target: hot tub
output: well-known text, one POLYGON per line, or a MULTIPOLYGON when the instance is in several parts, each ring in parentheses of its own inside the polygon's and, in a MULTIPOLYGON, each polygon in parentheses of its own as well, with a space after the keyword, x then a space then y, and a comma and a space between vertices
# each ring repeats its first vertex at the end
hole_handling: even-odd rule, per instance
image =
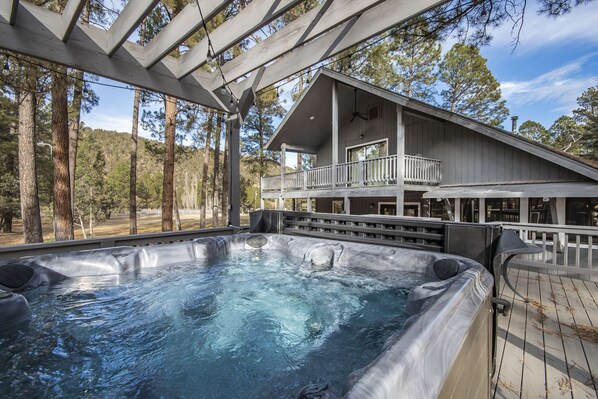
POLYGON ((440 253, 282 235, 240 234, 235 236, 203 238, 189 242, 142 247, 124 247, 36 257, 0 263, 0 326, 0 362, 5 369, 0 376, 0 396, 23 397, 83 396, 94 397, 316 398, 385 398, 488 397, 490 387, 492 318, 490 300, 493 278, 480 264, 468 259, 440 253))

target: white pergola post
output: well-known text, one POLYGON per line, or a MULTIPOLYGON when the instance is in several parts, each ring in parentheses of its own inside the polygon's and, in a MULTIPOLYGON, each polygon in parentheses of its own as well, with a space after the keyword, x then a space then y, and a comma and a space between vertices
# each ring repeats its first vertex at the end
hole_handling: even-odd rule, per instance
POLYGON ((456 222, 461 222, 461 198, 455 198, 454 205, 455 203, 454 220, 456 222))
POLYGON ((282 142, 281 149, 280 168, 281 182, 280 193, 279 204, 279 208, 280 210, 284 210, 284 199, 283 197, 285 185, 285 180, 286 158, 286 144, 282 142))
POLYGON ((332 150, 332 190, 334 191, 336 186, 337 178, 337 169, 339 148, 338 147, 338 136, 339 132, 338 115, 338 83, 335 79, 332 86, 332 150))
POLYGON ((396 216, 404 216, 404 187, 405 165, 405 126, 403 120, 403 109, 401 105, 397 104, 396 106, 397 124, 397 185, 396 208, 396 216))
POLYGON ((529 223, 529 198, 525 197, 521 197, 523 198, 520 198, 520 223, 529 223))
POLYGON ((479 198, 479 212, 478 210, 479 218, 479 223, 484 223, 486 222, 485 217, 486 215, 485 198, 479 198))

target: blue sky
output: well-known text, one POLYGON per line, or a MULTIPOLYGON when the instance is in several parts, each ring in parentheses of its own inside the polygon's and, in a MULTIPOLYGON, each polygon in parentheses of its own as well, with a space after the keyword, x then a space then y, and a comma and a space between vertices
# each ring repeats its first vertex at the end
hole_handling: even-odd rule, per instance
MULTIPOLYGON (((501 85, 502 92, 512 115, 519 115, 519 124, 529 119, 537 121, 548 127, 561 115, 568 114, 576 107, 576 98, 587 88, 598 83, 598 2, 594 2, 574 8, 571 14, 555 19, 550 19, 536 14, 535 3, 530 2, 522 32, 520 45, 513 51, 510 27, 507 23, 492 33, 494 38, 490 45, 482 49, 482 53, 488 60, 488 66, 501 85)), ((130 133, 133 96, 133 91, 93 85, 100 99, 100 104, 82 118, 87 126, 130 133)), ((444 52, 451 47, 452 42, 442 44, 444 52)), ((106 79, 101 79, 102 82, 120 84, 106 79)), ((510 128, 510 121, 506 120, 505 127, 510 128)), ((286 102, 285 106, 290 109, 291 103, 286 102)), ((142 135, 148 136, 147 132, 141 132, 142 135)))

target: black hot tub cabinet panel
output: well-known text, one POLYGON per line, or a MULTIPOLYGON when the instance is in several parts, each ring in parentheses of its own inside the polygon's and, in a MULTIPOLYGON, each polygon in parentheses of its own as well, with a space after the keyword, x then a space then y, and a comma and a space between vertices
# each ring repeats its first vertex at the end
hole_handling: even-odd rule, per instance
POLYGON ((393 279, 393 271, 424 273, 431 282, 414 287, 409 294, 407 307, 411 315, 402 330, 395 333, 386 341, 379 356, 366 367, 355 371, 348 377, 343 398, 348 399, 431 398, 442 397, 485 397, 490 388, 489 375, 491 371, 490 353, 492 320, 489 300, 493 283, 492 277, 479 263, 465 258, 434 252, 275 234, 241 234, 233 236, 201 238, 189 242, 141 247, 125 247, 32 257, 25 260, 0 262, 0 275, 12 275, 7 268, 26 267, 33 272, 28 281, 16 288, 0 284, 4 296, 0 301, 0 324, 7 324, 10 318, 28 318, 29 306, 19 294, 4 294, 4 291, 20 291, 72 277, 129 274, 143 269, 212 258, 236 251, 276 250, 299 259, 315 270, 325 270, 331 268, 345 268, 367 273, 382 279, 393 279), (18 301, 21 313, 15 317, 14 309, 18 301), (2 306, 11 302, 12 306, 2 306))

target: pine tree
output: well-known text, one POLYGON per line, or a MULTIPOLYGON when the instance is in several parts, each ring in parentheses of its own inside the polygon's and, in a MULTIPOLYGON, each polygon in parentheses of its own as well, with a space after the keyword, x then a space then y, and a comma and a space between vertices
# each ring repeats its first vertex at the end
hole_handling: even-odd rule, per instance
POLYGON ((243 124, 243 131, 244 135, 243 140, 243 152, 252 157, 251 164, 252 169, 261 176, 264 176, 266 169, 268 163, 277 162, 278 160, 276 153, 265 150, 265 145, 272 136, 275 130, 273 123, 275 117, 282 117, 285 111, 279 103, 279 98, 276 90, 269 90, 267 89, 257 95, 254 104, 251 108, 243 124))
POLYGON ((506 101, 501 99, 500 85, 486 65, 487 60, 481 56, 478 48, 458 42, 445 55, 439 66, 439 80, 446 85, 446 89, 441 90, 442 106, 449 110, 493 126, 499 126, 507 117, 509 112, 505 105, 506 101))
POLYGON ((577 99, 578 108, 573 111, 576 119, 582 126, 583 132, 579 142, 579 155, 585 157, 596 160, 598 160, 598 86, 587 88, 577 99))
POLYGON ((566 152, 569 152, 574 154, 578 153, 579 149, 580 141, 583 136, 584 132, 583 126, 578 123, 572 116, 562 116, 556 120, 549 130, 552 142, 550 144, 556 148, 566 152))
POLYGON ((548 130, 541 124, 532 120, 528 120, 521 124, 519 129, 518 134, 533 141, 545 144, 552 145, 552 138, 550 135, 548 130))

